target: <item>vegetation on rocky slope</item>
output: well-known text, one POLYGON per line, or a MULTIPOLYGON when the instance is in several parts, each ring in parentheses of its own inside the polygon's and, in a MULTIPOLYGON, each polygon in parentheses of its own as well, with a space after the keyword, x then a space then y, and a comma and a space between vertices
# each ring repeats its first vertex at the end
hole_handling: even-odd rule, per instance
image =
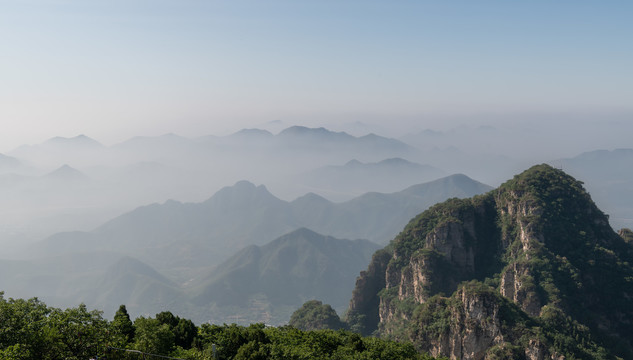
POLYGON ((608 226, 608 217, 597 208, 580 182, 561 171, 546 165, 537 165, 487 194, 464 200, 452 199, 432 207, 412 220, 388 246, 374 257, 368 271, 361 273, 351 302, 347 320, 351 326, 365 334, 376 333, 395 339, 410 339, 420 349, 439 355, 473 359, 492 358, 541 358, 545 356, 565 356, 569 358, 633 358, 633 249, 625 231, 619 236, 608 226))

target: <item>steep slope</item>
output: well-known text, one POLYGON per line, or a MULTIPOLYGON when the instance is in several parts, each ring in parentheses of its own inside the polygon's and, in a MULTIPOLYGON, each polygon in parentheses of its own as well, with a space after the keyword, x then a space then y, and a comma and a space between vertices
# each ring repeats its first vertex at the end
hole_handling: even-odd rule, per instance
MULTIPOLYGON (((302 228, 285 235, 261 247, 253 245, 242 250, 221 264, 205 278, 198 281, 195 292, 194 302, 201 306, 215 305, 223 307, 239 306, 242 313, 248 308, 253 299, 259 299, 273 318, 267 320, 277 323, 287 321, 290 315, 289 309, 295 309, 307 300, 317 298, 322 299, 340 310, 344 309, 357 274, 368 262, 372 253, 380 246, 365 240, 342 240, 321 235, 307 229, 302 228)), ((258 308, 250 311, 255 313, 258 308)))
POLYGON ((453 199, 434 206, 413 219, 389 245, 375 254, 367 271, 362 272, 354 291, 347 320, 356 330, 368 333, 376 331, 385 336, 414 341, 418 347, 434 354, 466 359, 503 358, 543 359, 547 357, 610 358, 615 355, 631 359, 633 340, 633 248, 608 226, 608 217, 598 209, 580 183, 565 173, 546 165, 539 164, 485 195, 463 200, 453 199))

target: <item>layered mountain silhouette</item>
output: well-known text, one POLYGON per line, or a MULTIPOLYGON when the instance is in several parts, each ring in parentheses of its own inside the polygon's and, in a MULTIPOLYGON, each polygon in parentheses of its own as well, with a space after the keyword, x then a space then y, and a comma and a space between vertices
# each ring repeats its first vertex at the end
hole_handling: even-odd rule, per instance
POLYGON ((352 160, 341 166, 326 166, 308 172, 298 177, 297 182, 304 184, 308 188, 316 189, 321 193, 327 193, 329 198, 343 197, 353 195, 357 196, 368 191, 389 192, 395 189, 401 189, 415 184, 440 178, 446 175, 444 171, 432 166, 414 163, 401 158, 390 158, 378 162, 364 163, 357 160, 352 160))
POLYGON ((514 359, 575 358, 598 359, 633 358, 633 246, 610 228, 607 217, 593 202, 581 183, 562 171, 547 165, 540 165, 531 168, 484 195, 466 199, 452 199, 434 206, 414 218, 386 248, 375 253, 369 266, 357 280, 347 319, 352 328, 367 334, 374 332, 395 339, 413 341, 418 348, 438 356, 467 359, 510 358, 514 359))
POLYGON ((139 259, 159 269, 173 269, 203 267, 217 264, 231 254, 248 245, 262 245, 286 233, 302 227, 306 227, 320 233, 340 238, 363 239, 384 243, 397 234, 411 217, 435 203, 451 197, 466 197, 485 192, 491 188, 462 175, 454 175, 431 182, 410 187, 397 193, 368 193, 344 203, 334 203, 311 193, 290 202, 278 199, 263 186, 256 186, 250 182, 240 181, 233 186, 224 188, 203 203, 182 203, 173 201, 141 207, 107 222, 91 232, 75 232, 55 234, 39 244, 36 251, 42 254, 59 254, 82 249, 86 251, 104 250, 121 252, 139 259))
MULTIPOLYGON (((261 246, 251 245, 229 257, 216 267, 196 272, 184 283, 172 280, 157 269, 138 259, 118 253, 102 251, 78 251, 71 254, 19 261, 0 260, 0 287, 10 296, 29 298, 36 296, 55 306, 63 307, 72 306, 82 302, 90 306, 103 309, 109 317, 124 303, 133 315, 153 314, 163 311, 172 311, 200 323, 210 321, 217 323, 238 323, 265 322, 271 324, 282 324, 288 321, 292 312, 304 302, 314 298, 328 299, 340 312, 344 310, 358 273, 370 261, 372 253, 381 246, 366 240, 344 240, 318 234, 303 227, 261 246)), ((173 257, 183 256, 172 250, 173 257)))

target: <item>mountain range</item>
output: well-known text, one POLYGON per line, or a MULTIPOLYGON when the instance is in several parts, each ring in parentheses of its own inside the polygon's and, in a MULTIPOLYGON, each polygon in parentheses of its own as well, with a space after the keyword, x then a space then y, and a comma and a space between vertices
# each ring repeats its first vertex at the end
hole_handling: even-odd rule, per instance
POLYGON ((174 269, 206 267, 216 265, 231 254, 248 245, 262 245, 290 231, 304 227, 326 235, 350 239, 366 239, 379 243, 385 243, 395 236, 409 219, 436 202, 452 197, 466 197, 485 192, 491 188, 462 175, 453 175, 432 182, 416 185, 395 193, 368 193, 343 203, 334 203, 314 194, 308 194, 290 202, 276 198, 263 185, 257 186, 247 181, 240 181, 233 186, 223 188, 203 203, 182 203, 173 201, 141 207, 113 219, 90 232, 68 232, 56 234, 37 244, 31 252, 41 255, 61 254, 78 251, 110 251, 119 252, 139 259, 162 271, 177 273, 174 269))
POLYGON ((446 175, 444 171, 433 166, 414 163, 401 158, 390 158, 378 162, 364 163, 355 159, 339 166, 332 165, 318 168, 297 176, 297 182, 303 184, 308 188, 317 191, 321 194, 325 194, 330 199, 335 199, 347 200, 351 197, 370 191, 379 192, 389 192, 394 188, 404 188, 419 183, 434 180, 446 175))
POLYGON ((82 302, 91 307, 103 309, 109 317, 123 303, 134 317, 169 310, 200 322, 249 324, 255 321, 278 325, 287 322, 291 313, 305 301, 318 297, 326 299, 341 312, 345 309, 357 274, 370 261, 371 254, 381 246, 366 240, 344 240, 321 235, 303 227, 261 246, 251 245, 228 257, 215 267, 200 270, 195 277, 182 284, 172 280, 148 264, 130 256, 104 251, 78 251, 74 253, 31 260, 0 260, 0 287, 8 296, 28 298, 36 296, 55 306, 65 307, 82 302))

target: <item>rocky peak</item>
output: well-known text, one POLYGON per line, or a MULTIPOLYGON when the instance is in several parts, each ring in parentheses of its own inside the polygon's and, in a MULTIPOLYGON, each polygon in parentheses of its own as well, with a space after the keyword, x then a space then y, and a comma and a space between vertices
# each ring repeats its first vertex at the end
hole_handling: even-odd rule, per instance
POLYGON ((374 271, 361 274, 351 302, 348 322, 362 317, 366 334, 376 331, 391 338, 413 340, 420 349, 457 359, 484 359, 496 354, 510 354, 529 359, 553 358, 566 354, 578 357, 595 357, 601 350, 627 357, 633 353, 633 259, 631 247, 608 226, 608 217, 597 208, 580 182, 561 171, 546 165, 538 165, 527 170, 487 194, 469 199, 453 199, 436 205, 413 219, 369 267, 374 271), (556 348, 554 337, 577 337, 581 332, 587 341, 572 348, 556 348), (615 351, 608 347, 617 343, 615 351), (599 279, 609 279, 608 285, 599 279), (567 327, 558 328, 563 321, 567 327), (365 313, 359 309, 372 309, 365 313))

